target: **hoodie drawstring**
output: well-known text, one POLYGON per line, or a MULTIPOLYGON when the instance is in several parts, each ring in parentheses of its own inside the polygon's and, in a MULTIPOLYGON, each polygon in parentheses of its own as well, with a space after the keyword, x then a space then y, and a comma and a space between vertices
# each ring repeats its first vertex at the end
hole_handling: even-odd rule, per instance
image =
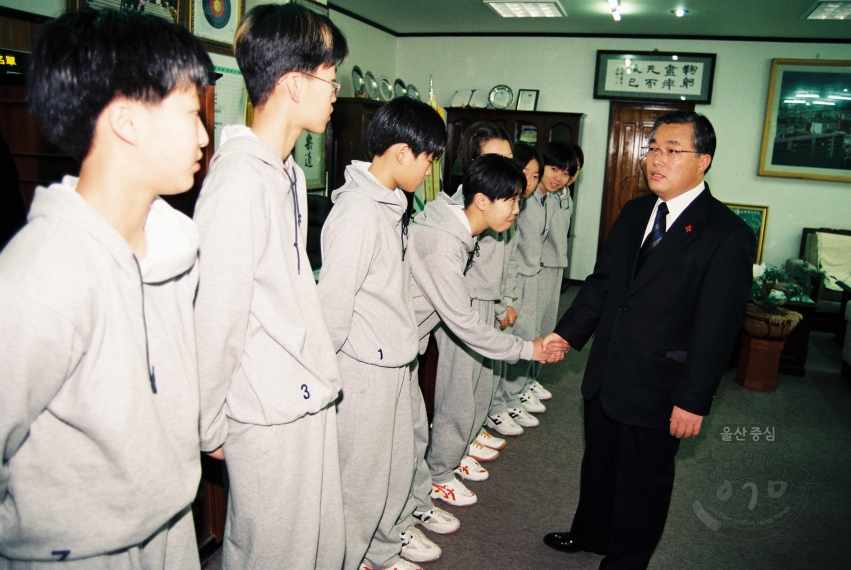
POLYGON ((478 238, 475 243, 475 247, 468 255, 468 260, 464 271, 464 275, 472 266, 474 261, 473 257, 480 257, 480 251, 478 238))
POLYGON ((409 224, 411 217, 410 213, 406 210, 403 214, 401 220, 402 223, 400 241, 401 241, 402 255, 402 260, 404 262, 407 248, 407 244, 406 239, 408 234, 408 230, 409 224))
POLYGON ((133 257, 138 269, 140 280, 141 290, 142 308, 143 324, 145 336, 146 360, 152 392, 155 394, 157 393, 156 380, 154 368, 151 366, 148 334, 146 320, 144 282, 141 267, 138 258, 134 255, 133 257))
POLYGON ((297 271, 300 275, 300 253, 298 247, 298 241, 299 229, 301 222, 301 216, 299 206, 297 193, 296 176, 294 171, 290 176, 290 169, 284 168, 285 173, 290 183, 294 206, 294 229, 295 241, 294 246, 296 250, 297 260, 297 271))

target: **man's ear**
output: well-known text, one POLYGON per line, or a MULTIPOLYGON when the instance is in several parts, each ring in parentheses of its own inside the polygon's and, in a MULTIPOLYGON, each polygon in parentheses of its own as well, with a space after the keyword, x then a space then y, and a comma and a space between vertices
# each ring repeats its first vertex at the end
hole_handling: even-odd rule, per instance
POLYGON ((96 132, 101 128, 108 128, 119 138, 129 144, 134 145, 138 143, 143 112, 142 103, 124 98, 116 98, 107 105, 96 124, 96 132))
POLYGON ((477 209, 484 212, 489 208, 491 201, 489 198, 482 193, 476 193, 474 196, 473 203, 477 209))
POLYGON ((712 160, 711 156, 707 154, 701 154, 699 160, 699 171, 702 175, 710 165, 712 160))
POLYGON ((406 165, 409 160, 413 157, 413 153, 408 145, 404 143, 398 143, 395 145, 395 155, 397 160, 400 165, 406 165))

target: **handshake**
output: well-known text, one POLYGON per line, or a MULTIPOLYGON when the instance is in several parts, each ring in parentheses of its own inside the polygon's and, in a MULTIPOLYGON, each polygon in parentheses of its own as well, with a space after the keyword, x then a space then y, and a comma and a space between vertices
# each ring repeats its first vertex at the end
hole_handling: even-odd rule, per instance
POLYGON ((564 358, 565 353, 569 351, 570 347, 569 343, 555 333, 551 333, 543 337, 533 340, 534 350, 532 360, 542 363, 541 364, 558 362, 564 358))

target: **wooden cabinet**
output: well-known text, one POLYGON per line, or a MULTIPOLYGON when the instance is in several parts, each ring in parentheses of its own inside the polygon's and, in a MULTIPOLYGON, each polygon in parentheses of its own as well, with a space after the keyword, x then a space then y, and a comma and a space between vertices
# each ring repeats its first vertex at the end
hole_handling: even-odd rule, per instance
POLYGON ((341 187, 345 181, 344 173, 347 166, 354 160, 370 161, 372 157, 366 143, 366 134, 368 126, 378 109, 382 106, 383 102, 360 98, 339 98, 334 104, 334 108, 326 135, 326 161, 328 176, 328 186, 329 192, 341 187))
POLYGON ((461 182, 463 176, 458 163, 458 150, 461 139, 465 130, 474 123, 482 121, 491 122, 502 126, 515 141, 525 142, 540 149, 550 141, 578 143, 582 113, 535 112, 469 108, 449 108, 447 112, 447 148, 444 164, 444 189, 452 193, 461 182))

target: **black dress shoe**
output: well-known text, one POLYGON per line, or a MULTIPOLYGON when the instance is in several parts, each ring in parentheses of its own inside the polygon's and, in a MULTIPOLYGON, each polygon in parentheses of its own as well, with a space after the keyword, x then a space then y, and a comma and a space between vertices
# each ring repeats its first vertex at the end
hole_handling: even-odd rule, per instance
POLYGON ((555 532, 547 534, 543 539, 543 542, 550 547, 557 550, 568 553, 575 553, 584 550, 576 542, 572 540, 569 532, 555 532))

